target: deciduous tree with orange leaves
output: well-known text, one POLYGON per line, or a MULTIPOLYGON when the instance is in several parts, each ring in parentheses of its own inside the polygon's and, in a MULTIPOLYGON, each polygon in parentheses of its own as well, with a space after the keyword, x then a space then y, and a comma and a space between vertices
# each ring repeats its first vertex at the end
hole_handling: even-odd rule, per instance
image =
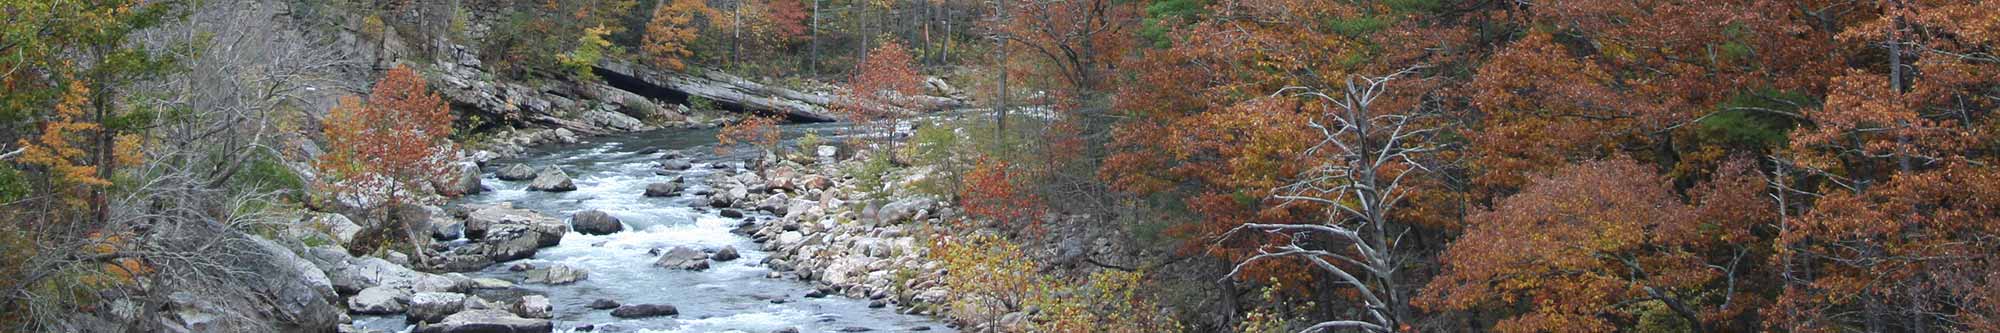
MULTIPOLYGON (((323 128, 327 150, 313 165, 325 175, 320 184, 339 202, 358 205, 380 218, 378 228, 387 227, 397 206, 402 204, 433 202, 439 197, 429 191, 428 182, 448 174, 457 152, 456 145, 450 141, 452 116, 439 94, 429 91, 423 78, 414 70, 404 65, 389 70, 374 86, 368 98, 346 97, 328 113, 323 128)), ((406 220, 399 226, 412 248, 409 254, 426 264, 424 228, 406 220)))
POLYGON ((701 17, 716 18, 714 11, 708 7, 706 2, 701 0, 667 0, 653 10, 650 21, 645 28, 645 34, 641 43, 641 50, 647 62, 655 66, 670 70, 679 71, 684 70, 694 54, 691 48, 698 37, 699 27, 696 20, 701 17))
POLYGON ((903 117, 910 96, 917 96, 923 92, 923 77, 918 73, 906 48, 898 42, 888 41, 877 46, 860 65, 859 71, 848 84, 849 94, 837 102, 836 110, 859 127, 873 127, 876 135, 889 135, 896 122, 903 117))

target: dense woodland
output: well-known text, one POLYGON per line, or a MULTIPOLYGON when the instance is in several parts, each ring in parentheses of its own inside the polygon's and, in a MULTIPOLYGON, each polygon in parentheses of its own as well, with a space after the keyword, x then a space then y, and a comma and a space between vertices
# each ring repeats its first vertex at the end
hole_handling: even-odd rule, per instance
MULTIPOLYGON (((954 273, 953 290, 1015 309, 1038 308, 1035 331, 1435 332, 1440 331, 1849 332, 2000 331, 2000 196, 2000 2, 1976 0, 1471 1, 1197 0, 508 0, 346 1, 300 5, 348 15, 362 35, 402 34, 420 56, 465 44, 507 79, 550 82, 595 80, 598 62, 625 59, 669 71, 721 71, 782 85, 809 87, 822 82, 852 93, 838 108, 852 122, 893 134, 895 120, 916 118, 887 109, 925 91, 925 77, 940 77, 970 94, 973 107, 926 120, 899 142, 872 144, 902 156, 879 164, 933 168, 951 176, 926 187, 963 207, 970 219, 1009 231, 936 246, 954 273), (1081 276, 1023 261, 1016 244, 1065 236, 1046 232, 1061 214, 1091 214, 1090 228, 1118 229, 1161 253, 1146 264, 1081 276), (1186 287, 1218 289, 1229 301, 1190 298, 1186 287), (1202 264, 1207 274, 1157 274, 1202 264)), ((263 228, 274 211, 301 209, 331 195, 371 195, 393 204, 434 176, 436 156, 504 120, 452 117, 409 68, 393 67, 368 100, 346 100, 324 120, 299 120, 282 68, 217 68, 203 55, 219 36, 176 33, 201 1, 3 0, 0 11, 0 255, 0 327, 36 331, 65 311, 120 297, 164 298, 153 289, 224 273, 198 249, 138 238, 181 237, 164 229, 263 228), (331 148, 317 160, 286 155, 275 132, 305 133, 331 148), (409 123, 390 135, 358 128, 409 123), (298 167, 327 171, 302 179, 298 167)), ((778 118, 757 118, 725 129, 726 139, 775 147, 778 118)), ((992 311, 953 307, 946 317, 990 321, 992 311)), ((314 51, 271 55, 307 61, 314 51)))

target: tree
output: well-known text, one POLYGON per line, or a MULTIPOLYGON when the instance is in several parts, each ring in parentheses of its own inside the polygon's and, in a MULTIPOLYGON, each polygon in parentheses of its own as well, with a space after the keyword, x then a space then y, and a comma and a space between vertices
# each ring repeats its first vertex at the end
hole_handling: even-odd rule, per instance
MULTIPOLYGON (((357 204, 376 213, 384 224, 392 220, 392 211, 401 204, 437 201, 435 194, 427 193, 427 182, 452 172, 451 164, 457 151, 449 139, 452 118, 447 106, 437 94, 429 91, 422 77, 406 66, 399 66, 388 71, 373 88, 367 100, 348 97, 330 111, 323 129, 328 150, 314 165, 327 176, 323 184, 338 200, 357 204)), ((400 227, 408 238, 411 255, 428 265, 423 234, 428 226, 414 225, 415 221, 403 220, 400 227)))
POLYGON ((1381 77, 1350 76, 1340 97, 1304 88, 1281 89, 1279 95, 1292 92, 1309 99, 1300 105, 1320 108, 1320 118, 1311 120, 1309 127, 1318 132, 1318 142, 1303 152, 1305 159, 1325 161, 1304 171, 1295 181, 1279 189, 1273 198, 1292 204, 1319 206, 1325 213, 1325 220, 1311 224, 1283 224, 1245 223, 1222 235, 1222 241, 1253 232, 1272 234, 1272 243, 1259 247, 1257 254, 1237 264, 1227 276, 1234 278, 1252 264, 1271 259, 1297 259, 1330 276, 1341 286, 1353 288, 1361 303, 1357 307, 1366 314, 1358 319, 1342 319, 1319 322, 1305 332, 1344 329, 1383 332, 1402 330, 1412 315, 1398 272, 1402 269, 1399 236, 1410 227, 1393 220, 1391 213, 1408 194, 1405 179, 1426 169, 1418 162, 1419 156, 1438 149, 1428 142, 1437 130, 1427 125, 1419 108, 1397 109, 1395 104, 1375 104, 1387 91, 1390 82, 1411 71, 1407 70, 1381 77))
POLYGON ((908 96, 915 96, 923 92, 923 78, 916 70, 905 47, 895 41, 886 41, 875 48, 861 64, 861 69, 848 84, 850 92, 839 103, 838 110, 859 127, 871 125, 881 127, 876 134, 888 135, 890 130, 903 115, 908 96))
POLYGON ((1747 162, 1731 163, 1713 182, 1698 188, 1700 202, 1690 205, 1676 195, 1669 180, 1630 159, 1618 158, 1573 165, 1534 179, 1522 192, 1499 201, 1493 210, 1477 212, 1467 218, 1472 226, 1439 257, 1445 271, 1429 285, 1422 305, 1443 309, 1506 308, 1516 304, 1529 304, 1524 311, 1498 322, 1494 328, 1501 332, 1580 331, 1609 330, 1662 321, 1633 320, 1637 317, 1658 316, 1673 318, 1663 330, 1710 331, 1747 312, 1754 295, 1737 295, 1744 254, 1759 240, 1751 235, 1752 228, 1769 222, 1770 210, 1759 202, 1764 180, 1747 162))
POLYGON ((1106 74, 1132 43, 1130 33, 1136 21, 1136 12, 1134 3, 1111 0, 1014 0, 998 2, 996 6, 1010 6, 998 27, 1001 48, 1019 47, 1040 56, 1053 68, 1053 75, 1064 81, 1059 87, 1075 97, 1087 96, 1100 90, 1106 74))
POLYGON ((761 154, 770 154, 776 151, 782 137, 782 129, 778 127, 779 119, 775 117, 757 116, 752 116, 723 127, 717 134, 718 143, 716 149, 719 154, 727 154, 730 146, 745 143, 750 144, 758 148, 761 154))
POLYGON ((654 9, 652 19, 646 26, 646 34, 642 43, 642 50, 648 62, 656 66, 675 71, 684 70, 693 53, 690 48, 698 37, 699 28, 694 23, 698 16, 715 17, 713 10, 708 7, 705 1, 697 0, 670 0, 654 9))

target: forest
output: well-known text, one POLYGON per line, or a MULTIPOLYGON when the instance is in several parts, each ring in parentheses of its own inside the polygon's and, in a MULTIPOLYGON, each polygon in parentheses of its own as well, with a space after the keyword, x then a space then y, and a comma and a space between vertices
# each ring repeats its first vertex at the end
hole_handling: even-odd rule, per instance
POLYGON ((910 329, 993 332, 2000 332, 2000 230, 2000 65, 2000 0, 1718 0, 1714 1, 1258 0, 0 0, 0 331, 102 332, 155 331, 470 332, 484 324, 516 330, 843 331, 910 329), (591 270, 579 285, 631 283, 620 266, 669 271, 689 279, 785 281, 775 299, 677 300, 679 317, 626 316, 660 295, 626 294, 604 309, 557 277, 568 265, 591 270), (738 326, 702 322, 753 306, 803 306, 852 297, 855 323, 781 319, 738 326), (666 208, 626 209, 590 203, 639 189, 695 219, 652 226, 666 208), (686 243, 622 238, 704 226, 704 218, 730 222, 686 243), (565 255, 625 250, 645 261, 607 266, 565 255))

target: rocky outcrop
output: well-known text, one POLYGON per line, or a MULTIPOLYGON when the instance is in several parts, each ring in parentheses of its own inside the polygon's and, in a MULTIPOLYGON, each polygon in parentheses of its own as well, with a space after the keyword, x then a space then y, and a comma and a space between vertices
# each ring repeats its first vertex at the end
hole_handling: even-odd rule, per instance
POLYGON ((588 210, 580 212, 574 214, 571 219, 571 228, 577 232, 588 235, 604 235, 623 231, 624 227, 619 219, 600 210, 588 210))
POLYGON ((440 268, 449 271, 472 271, 481 269, 494 263, 529 258, 538 252, 540 248, 556 245, 569 230, 569 226, 558 220, 529 210, 515 208, 509 203, 468 207, 469 211, 465 220, 465 236, 473 242, 452 248, 441 255, 440 268))
POLYGON ((521 301, 515 304, 512 310, 516 314, 522 317, 527 318, 548 319, 553 317, 554 310, 552 305, 547 297, 539 295, 530 295, 522 297, 521 301))

